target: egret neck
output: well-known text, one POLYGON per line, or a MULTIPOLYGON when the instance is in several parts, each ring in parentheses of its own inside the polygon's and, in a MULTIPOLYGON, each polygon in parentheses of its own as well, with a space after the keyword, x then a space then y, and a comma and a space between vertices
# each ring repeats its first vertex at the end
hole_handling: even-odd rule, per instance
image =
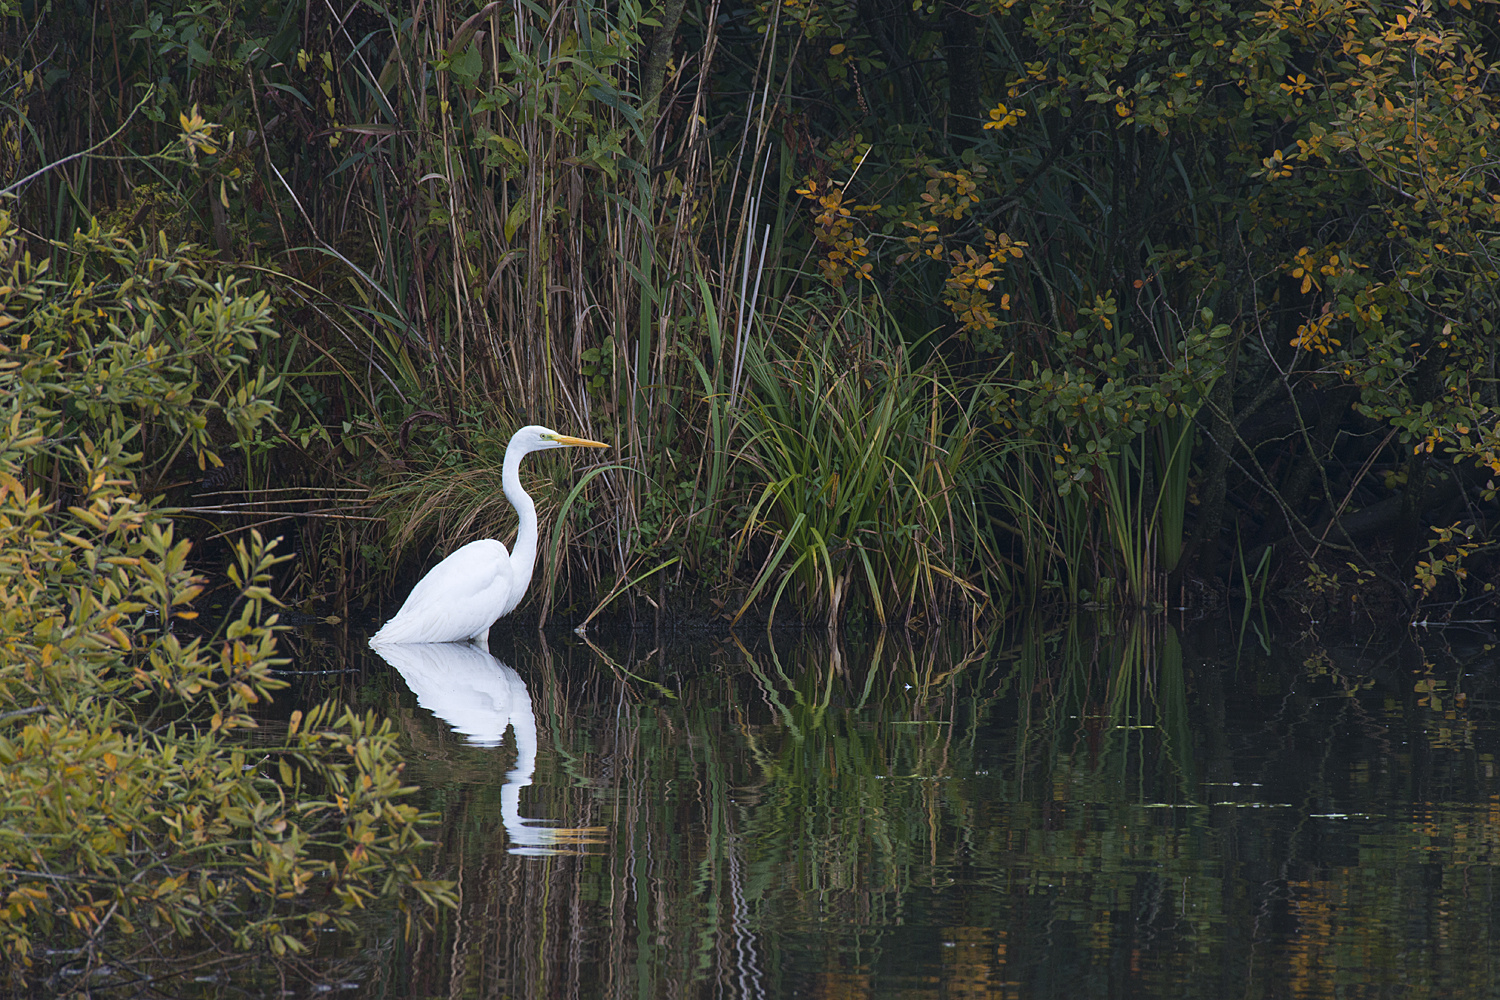
POLYGON ((520 595, 527 591, 534 570, 538 538, 538 519, 536 507, 532 499, 522 486, 519 475, 520 461, 530 449, 516 438, 512 438, 507 448, 503 463, 502 482, 504 494, 516 510, 518 521, 518 532, 510 555, 513 578, 513 593, 520 595))

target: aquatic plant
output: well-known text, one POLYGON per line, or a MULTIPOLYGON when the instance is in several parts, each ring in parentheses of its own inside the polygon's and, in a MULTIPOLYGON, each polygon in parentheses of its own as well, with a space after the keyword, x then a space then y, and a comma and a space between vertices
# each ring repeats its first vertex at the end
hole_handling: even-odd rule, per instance
POLYGON ((741 458, 754 469, 753 505, 737 540, 737 550, 764 552, 738 615, 774 583, 768 613, 773 619, 782 596, 795 584, 801 616, 821 615, 832 626, 860 603, 881 625, 918 616, 930 622, 964 607, 977 613, 1010 586, 1007 573, 991 549, 979 519, 978 430, 974 419, 981 393, 951 378, 938 354, 913 364, 908 349, 888 327, 847 306, 825 312, 811 307, 781 313, 782 335, 751 344, 746 363, 751 390, 746 403, 746 438, 741 458))

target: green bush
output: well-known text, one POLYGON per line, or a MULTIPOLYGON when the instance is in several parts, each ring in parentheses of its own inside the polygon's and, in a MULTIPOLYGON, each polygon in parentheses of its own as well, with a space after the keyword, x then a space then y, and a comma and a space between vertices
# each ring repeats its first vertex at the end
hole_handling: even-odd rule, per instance
POLYGON ((433 906, 449 898, 446 885, 424 880, 416 866, 423 817, 405 804, 400 762, 388 724, 328 705, 292 714, 290 726, 248 741, 257 713, 280 683, 269 571, 281 558, 258 534, 239 546, 228 575, 237 593, 236 609, 216 631, 199 631, 192 605, 206 584, 188 565, 189 543, 177 537, 168 510, 142 495, 139 480, 149 453, 215 462, 219 445, 245 445, 272 410, 264 395, 275 385, 249 359, 256 344, 273 335, 270 301, 201 261, 194 248, 92 230, 58 251, 60 281, 24 250, 7 214, 0 215, 0 560, 0 939, 0 954, 12 987, 67 969, 67 978, 90 988, 127 969, 121 954, 152 955, 152 976, 169 973, 172 938, 296 953, 318 927, 344 924, 377 897, 406 909, 414 896, 433 906))

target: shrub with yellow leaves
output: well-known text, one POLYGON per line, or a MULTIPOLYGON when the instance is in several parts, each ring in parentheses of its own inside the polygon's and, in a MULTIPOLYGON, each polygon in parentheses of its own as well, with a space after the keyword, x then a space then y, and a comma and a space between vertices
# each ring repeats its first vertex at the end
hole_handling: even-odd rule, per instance
POLYGON ((238 609, 215 629, 203 630, 192 602, 204 591, 166 509, 141 495, 144 446, 216 460, 215 436, 241 438, 270 416, 272 379, 251 369, 255 343, 274 335, 269 300, 212 270, 195 248, 92 230, 65 247, 60 281, 22 249, 7 215, 0 213, 0 322, 7 334, 0 354, 0 720, 0 862, 7 886, 0 900, 0 964, 10 989, 100 990, 121 976, 159 981, 187 963, 198 969, 233 958, 226 945, 281 955, 301 952, 319 927, 344 925, 377 898, 406 909, 413 895, 435 906, 450 898, 447 885, 425 880, 416 866, 423 817, 400 801, 407 793, 389 724, 326 704, 301 715, 277 737, 248 742, 257 709, 280 687, 270 571, 282 558, 258 533, 237 547, 229 573, 238 609), (132 965, 105 958, 124 953, 139 956, 132 965), (194 938, 192 952, 171 946, 194 938))
POLYGON ((855 235, 855 211, 863 214, 878 211, 880 205, 846 205, 844 188, 836 185, 820 187, 819 182, 810 179, 796 192, 819 207, 815 222, 814 238, 822 254, 815 262, 825 280, 836 287, 841 286, 845 277, 852 275, 857 279, 870 279, 873 266, 865 259, 868 255, 867 237, 855 235))
POLYGON ((1325 355, 1340 346, 1342 342, 1331 335, 1330 329, 1335 320, 1340 318, 1326 302, 1320 315, 1309 321, 1300 325, 1296 336, 1291 342, 1291 346, 1325 355))
POLYGON ((921 197, 922 210, 932 218, 902 223, 913 232, 904 239, 909 250, 897 258, 898 263, 924 256, 948 266, 941 299, 967 335, 994 330, 999 322, 995 310, 1008 311, 1011 307, 1011 294, 992 295, 1008 262, 1022 258, 1026 242, 1012 239, 1008 234, 986 229, 980 246, 944 237, 943 226, 964 218, 979 199, 979 185, 987 170, 981 165, 971 170, 949 171, 928 167, 929 180, 921 197))

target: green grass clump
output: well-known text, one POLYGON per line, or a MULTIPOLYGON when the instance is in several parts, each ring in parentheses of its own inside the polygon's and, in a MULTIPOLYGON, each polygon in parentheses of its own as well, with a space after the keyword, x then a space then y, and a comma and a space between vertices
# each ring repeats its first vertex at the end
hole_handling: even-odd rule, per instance
POLYGON ((769 589, 772 619, 783 597, 793 591, 804 618, 823 617, 830 626, 860 609, 884 625, 896 620, 936 619, 954 608, 976 612, 990 603, 990 589, 1008 587, 1008 578, 979 524, 980 460, 975 415, 980 393, 952 376, 937 354, 916 363, 897 335, 865 314, 845 309, 830 315, 812 309, 797 317, 798 330, 750 347, 747 362, 752 388, 744 419, 748 435, 741 455, 760 481, 738 545, 741 552, 764 551, 739 614, 769 589))

